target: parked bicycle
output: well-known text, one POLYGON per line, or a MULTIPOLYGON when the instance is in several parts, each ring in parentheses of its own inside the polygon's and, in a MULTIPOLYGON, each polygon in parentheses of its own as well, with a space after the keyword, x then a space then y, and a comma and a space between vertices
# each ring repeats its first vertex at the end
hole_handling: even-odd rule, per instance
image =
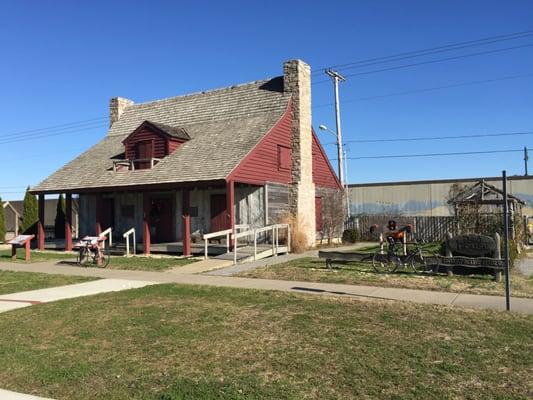
POLYGON ((395 241, 393 237, 387 237, 388 248, 386 254, 379 250, 374 254, 372 262, 374 270, 381 273, 393 273, 400 267, 409 268, 414 272, 433 272, 432 261, 435 257, 431 255, 429 256, 423 254, 423 246, 424 242, 420 241, 415 238, 412 243, 414 246, 407 247, 407 251, 406 254, 399 254, 398 247, 399 243, 395 241))
POLYGON ((106 236, 100 236, 96 237, 86 236, 80 240, 80 242, 76 245, 79 249, 77 264, 87 267, 90 266, 94 266, 102 268, 106 268, 109 264, 110 260, 109 248, 104 247, 104 243, 107 238, 106 236))

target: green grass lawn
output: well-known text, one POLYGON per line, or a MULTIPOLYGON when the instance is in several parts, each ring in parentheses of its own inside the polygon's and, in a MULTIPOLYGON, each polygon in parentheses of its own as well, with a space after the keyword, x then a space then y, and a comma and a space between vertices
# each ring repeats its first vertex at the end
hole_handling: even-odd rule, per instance
MULTIPOLYGON (((436 275, 416 274, 407 270, 389 274, 380 274, 375 272, 371 263, 355 262, 334 264, 337 268, 330 270, 325 267, 325 261, 317 258, 302 258, 285 263, 243 272, 239 276, 259 278, 352 284, 430 290, 495 295, 504 295, 504 282, 495 282, 492 275, 470 275, 466 276, 456 274, 452 277, 442 274, 436 275)), ((533 298, 533 277, 526 278, 514 269, 511 278, 511 296, 533 298)))
MULTIPOLYGON (((53 261, 71 259, 74 257, 72 254, 67 254, 62 252, 52 251, 36 251, 32 250, 30 254, 30 263, 48 261, 53 261)), ((17 248, 17 259, 12 261, 11 256, 11 250, 0 250, 0 262, 23 262, 24 264, 25 250, 22 248, 17 248)))
POLYGON ((533 317, 500 312, 472 311, 408 303, 370 301, 237 289, 172 285, 168 284, 39 305, 0 314, 0 380, 3 388, 58 399, 141 399, 146 400, 211 399, 526 399, 533 389, 530 378, 533 359, 530 334, 533 329, 533 317))
POLYGON ((109 266, 107 268, 111 269, 134 270, 161 271, 190 264, 200 260, 196 258, 186 258, 164 257, 148 257, 136 256, 130 257, 112 256, 109 266))
MULTIPOLYGON (((158 271, 162 271, 196 262, 197 258, 158 257, 148 257, 136 256, 127 258, 120 256, 112 256, 110 264, 107 268, 112 269, 137 270, 158 271)), ((51 262, 58 261, 63 261, 73 265, 77 255, 73 253, 66 253, 59 251, 31 251, 30 263, 47 261, 51 262)), ((14 261, 11 258, 11 254, 10 250, 4 250, 0 251, 0 262, 24 262, 24 249, 17 249, 17 259, 14 261)))
POLYGON ((14 293, 18 292, 66 285, 85 282, 94 280, 98 278, 86 277, 69 276, 57 275, 53 275, 41 273, 25 272, 0 271, 0 295, 14 293))

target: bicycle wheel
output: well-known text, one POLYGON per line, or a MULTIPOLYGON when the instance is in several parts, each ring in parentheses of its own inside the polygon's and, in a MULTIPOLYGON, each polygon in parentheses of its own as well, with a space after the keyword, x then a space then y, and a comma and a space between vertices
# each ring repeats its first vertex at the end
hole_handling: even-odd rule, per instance
POLYGON ((78 265, 84 266, 86 267, 92 264, 93 262, 93 258, 88 248, 86 247, 81 247, 79 252, 78 255, 78 259, 77 261, 78 265))
POLYGON ((409 263, 411 268, 415 273, 426 272, 428 269, 428 258, 423 256, 422 252, 417 252, 419 253, 413 254, 410 258, 410 263, 409 263))
POLYGON ((378 252, 373 255, 372 264, 375 271, 379 273, 391 273, 395 271, 401 264, 400 258, 395 255, 391 254, 383 254, 378 252))
POLYGON ((109 265, 110 259, 110 252, 108 247, 107 247, 103 249, 102 248, 100 253, 102 258, 101 261, 101 262, 98 266, 101 268, 105 268, 109 265))

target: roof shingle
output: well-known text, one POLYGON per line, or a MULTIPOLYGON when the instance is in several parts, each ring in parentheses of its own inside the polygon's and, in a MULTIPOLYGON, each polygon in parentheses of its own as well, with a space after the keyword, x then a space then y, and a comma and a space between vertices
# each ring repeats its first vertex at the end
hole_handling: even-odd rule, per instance
POLYGON ((261 81, 210 91, 128 106, 118 121, 113 124, 108 133, 100 142, 64 166, 31 190, 35 192, 57 192, 100 187, 126 187, 130 186, 216 180, 225 179, 229 174, 286 112, 290 95, 283 92, 283 78, 279 77, 269 80, 261 81), (184 129, 192 139, 183 144, 177 151, 166 157, 151 169, 113 172, 113 162, 125 151, 122 141, 145 121, 163 125, 168 129, 184 129))

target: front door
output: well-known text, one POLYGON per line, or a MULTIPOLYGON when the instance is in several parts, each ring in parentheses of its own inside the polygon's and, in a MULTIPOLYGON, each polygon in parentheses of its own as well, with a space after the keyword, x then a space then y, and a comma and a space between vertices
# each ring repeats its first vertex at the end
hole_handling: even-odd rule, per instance
POLYGON ((173 227, 173 216, 172 197, 158 197, 151 199, 150 224, 151 241, 154 243, 172 242, 174 240, 173 227))
POLYGON ((315 213, 316 231, 320 233, 323 229, 323 225, 322 204, 322 198, 320 197, 315 197, 315 213))
POLYGON ((224 230, 228 228, 227 217, 227 213, 226 194, 213 194, 210 199, 211 207, 210 205, 211 215, 211 232, 215 232, 224 230))
POLYGON ((115 224, 115 205, 114 198, 102 198, 102 209, 101 220, 100 225, 101 223, 101 229, 104 230, 111 227, 114 228, 115 224))

